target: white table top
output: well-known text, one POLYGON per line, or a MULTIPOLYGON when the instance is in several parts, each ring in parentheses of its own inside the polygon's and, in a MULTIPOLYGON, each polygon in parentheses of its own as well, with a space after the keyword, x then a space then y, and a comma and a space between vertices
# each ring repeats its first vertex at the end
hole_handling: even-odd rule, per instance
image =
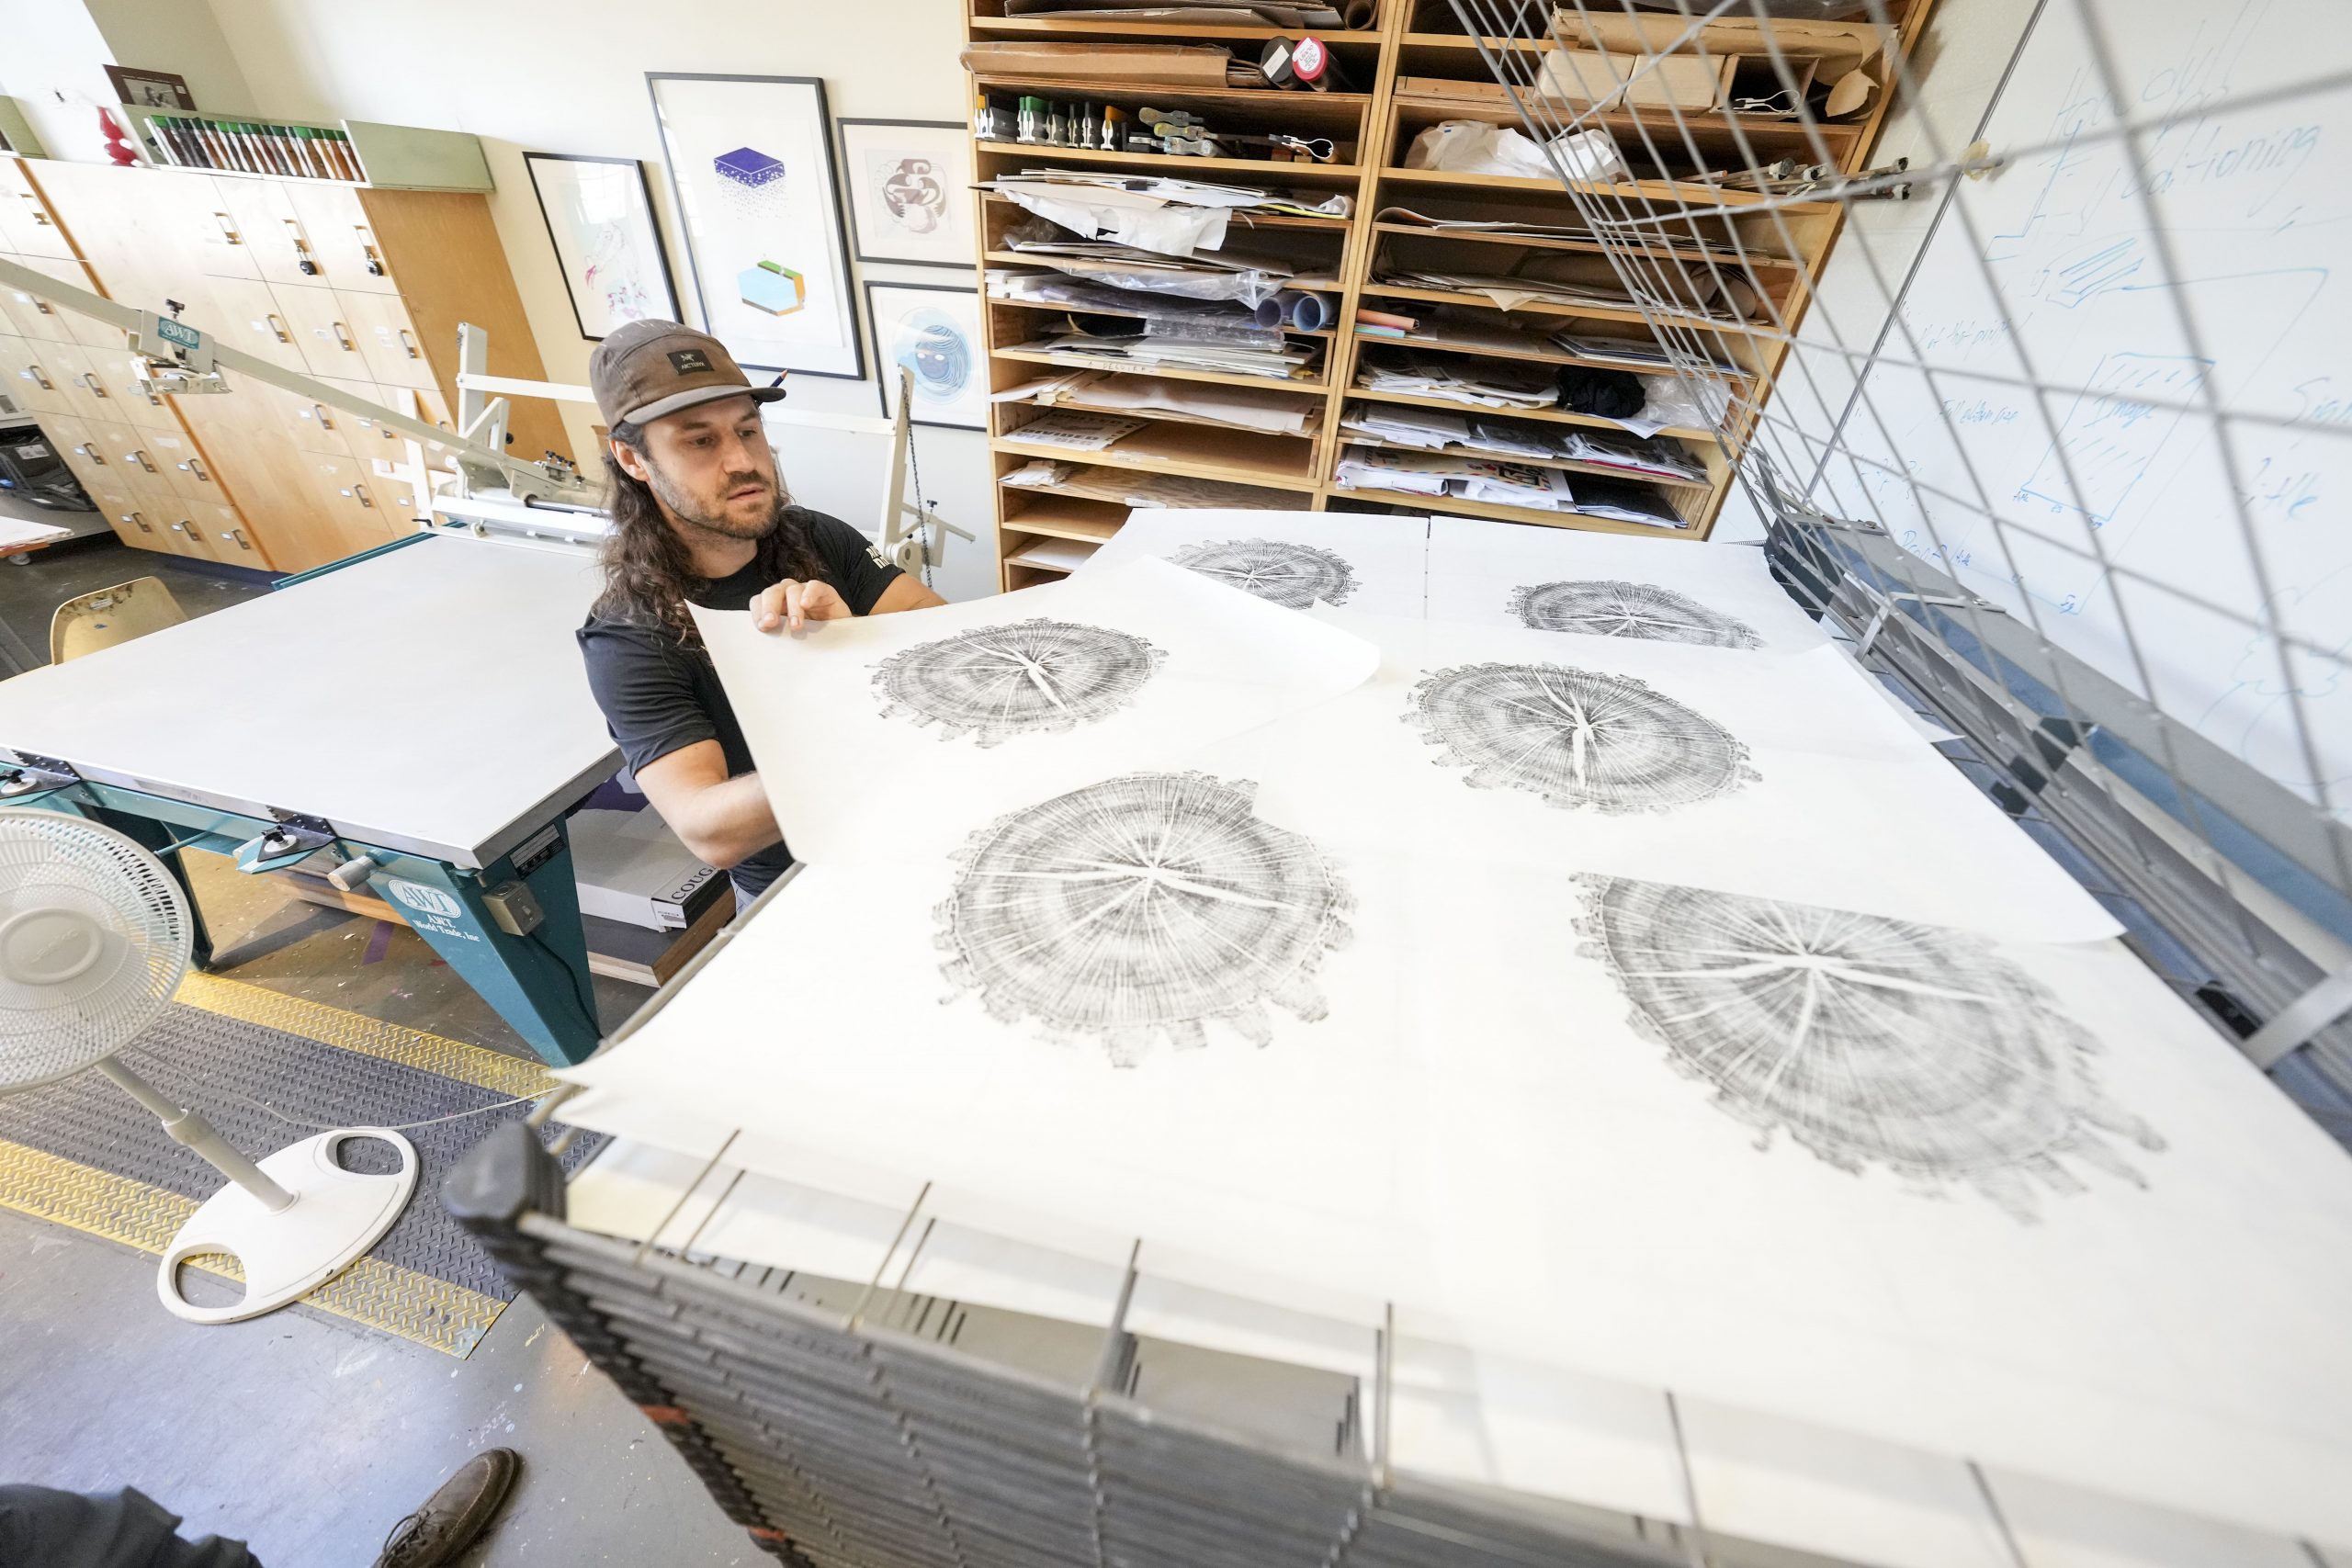
POLYGON ((322 818, 349 840, 475 867, 489 863, 620 765, 590 690, 573 636, 597 590, 597 569, 581 551, 439 536, 101 652, 0 682, 0 748, 69 761, 84 778, 217 808, 266 816, 269 807, 322 818))

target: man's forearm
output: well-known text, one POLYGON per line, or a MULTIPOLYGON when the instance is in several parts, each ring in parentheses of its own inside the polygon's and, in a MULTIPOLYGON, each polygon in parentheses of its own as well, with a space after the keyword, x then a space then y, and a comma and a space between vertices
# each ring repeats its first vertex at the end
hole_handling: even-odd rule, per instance
POLYGON ((783 838, 756 773, 740 775, 695 793, 684 823, 670 823, 681 840, 705 862, 721 869, 729 868, 750 855, 778 842, 783 838))

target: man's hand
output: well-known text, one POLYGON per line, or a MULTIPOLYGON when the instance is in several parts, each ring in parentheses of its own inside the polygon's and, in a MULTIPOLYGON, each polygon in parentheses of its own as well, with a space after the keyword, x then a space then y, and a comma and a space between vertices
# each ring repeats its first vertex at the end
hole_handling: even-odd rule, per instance
POLYGON ((784 580, 761 592, 752 601, 750 607, 757 628, 767 633, 782 629, 799 632, 808 621, 849 618, 853 612, 832 586, 820 581, 784 580))

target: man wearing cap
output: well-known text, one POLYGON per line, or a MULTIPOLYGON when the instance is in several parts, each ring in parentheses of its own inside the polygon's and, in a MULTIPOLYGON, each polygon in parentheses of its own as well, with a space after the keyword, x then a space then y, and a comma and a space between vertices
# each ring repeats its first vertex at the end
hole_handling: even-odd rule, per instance
POLYGON ((590 383, 611 435, 605 457, 612 525, 602 553, 605 586, 578 635, 593 692, 640 788, 685 847, 707 863, 729 870, 740 908, 791 864, 739 726, 685 606, 751 611, 762 630, 798 631, 808 621, 909 610, 944 603, 839 519, 790 504, 763 426, 759 405, 786 396, 781 387, 753 388, 718 339, 672 321, 642 321, 626 324, 603 341, 592 357, 590 383))

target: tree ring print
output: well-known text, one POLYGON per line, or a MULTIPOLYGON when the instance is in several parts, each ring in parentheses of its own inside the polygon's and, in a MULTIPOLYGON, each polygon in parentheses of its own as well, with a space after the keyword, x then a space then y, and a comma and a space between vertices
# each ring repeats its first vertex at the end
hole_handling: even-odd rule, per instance
POLYGON ((1830 908, 1620 878, 1579 876, 1581 954, 1602 962, 1630 1004, 1633 1027, 1667 1051, 1676 1069, 1713 1086, 1717 1106, 1769 1136, 1775 1127, 1831 1166, 1853 1173, 1875 1164, 1922 1186, 1967 1185, 2023 1222, 2036 1219, 2041 1194, 2085 1191, 2067 1158, 2138 1186, 2146 1182, 2106 1140, 2113 1136, 2155 1152, 2164 1141, 2105 1097, 2091 1066, 2098 1042, 2058 1010, 2048 990, 1982 939, 1963 931, 1830 908))
POLYGON ((1309 546, 1261 538, 1193 543, 1170 558, 1174 563, 1283 607, 1305 610, 1318 599, 1332 605, 1341 604, 1357 585, 1351 564, 1334 552, 1309 546))
POLYGON ((876 664, 872 682, 886 718, 904 715, 919 725, 938 725, 947 740, 968 735, 983 748, 1023 735, 1066 729, 1102 719, 1127 704, 1152 678, 1166 654, 1144 639, 1112 628, 1040 618, 965 632, 903 649, 876 664))
POLYGON ((1432 671, 1413 689, 1406 721, 1419 725, 1429 743, 1441 749, 1439 764, 1466 767, 1472 786, 1524 790, 1563 808, 1589 807, 1608 815, 1669 810, 1733 792, 1759 776, 1748 765, 1747 747, 1714 722, 1630 677, 1548 664, 1485 663, 1432 671))
POLYGON ((956 988, 977 993, 991 1017, 1064 1041, 1099 1043, 1116 1066, 1134 1066, 1156 1043, 1199 1048, 1212 1021, 1262 1046, 1272 1040, 1268 1003, 1308 1022, 1324 1018, 1328 1005, 1313 977, 1327 954, 1348 942, 1353 897, 1333 865, 1310 840, 1254 817, 1255 784, 1190 772, 1156 772, 1115 777, 1004 817, 975 833, 957 855, 954 891, 935 910, 944 972, 956 988))
POLYGON ((1523 586, 1512 591, 1510 612, 1529 628, 1741 649, 1761 649, 1765 640, 1749 626, 1676 591, 1654 584, 1611 580, 1568 580, 1523 586))

